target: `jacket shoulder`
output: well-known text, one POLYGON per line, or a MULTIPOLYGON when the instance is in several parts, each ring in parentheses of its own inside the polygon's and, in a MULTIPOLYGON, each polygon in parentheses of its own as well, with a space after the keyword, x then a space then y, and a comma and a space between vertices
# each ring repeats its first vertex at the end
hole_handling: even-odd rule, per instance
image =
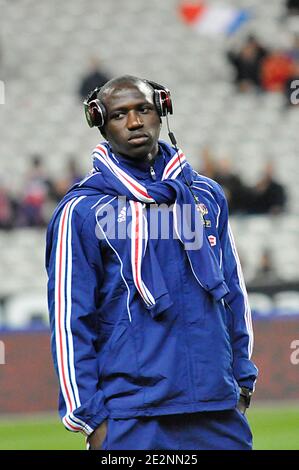
POLYGON ((205 189, 209 191, 217 201, 219 203, 222 205, 226 200, 226 198, 222 186, 219 184, 214 180, 210 178, 200 174, 194 170, 193 171, 193 186, 195 187, 197 186, 203 189, 205 189))
POLYGON ((95 210, 94 208, 99 200, 99 195, 86 195, 78 193, 79 194, 72 194, 65 196, 56 208, 48 225, 46 236, 46 260, 49 260, 50 254, 53 246, 59 237, 59 235, 63 226, 68 226, 72 228, 72 233, 80 234, 84 231, 84 237, 93 239, 94 229, 96 221, 95 218, 95 210))
POLYGON ((80 234, 84 226, 84 231, 93 231, 96 222, 95 215, 96 207, 101 199, 100 194, 94 195, 82 194, 78 193, 72 194, 65 196, 56 208, 49 223, 47 233, 47 240, 50 241, 52 237, 57 235, 61 223, 71 222, 73 230, 80 234))

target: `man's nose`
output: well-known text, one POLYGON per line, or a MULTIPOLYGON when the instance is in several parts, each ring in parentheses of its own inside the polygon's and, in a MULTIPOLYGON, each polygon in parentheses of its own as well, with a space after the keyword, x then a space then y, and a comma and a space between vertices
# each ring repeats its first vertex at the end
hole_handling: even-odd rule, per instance
POLYGON ((127 118, 127 127, 129 130, 141 128, 143 126, 143 122, 141 117, 140 114, 135 111, 132 110, 128 113, 127 118))

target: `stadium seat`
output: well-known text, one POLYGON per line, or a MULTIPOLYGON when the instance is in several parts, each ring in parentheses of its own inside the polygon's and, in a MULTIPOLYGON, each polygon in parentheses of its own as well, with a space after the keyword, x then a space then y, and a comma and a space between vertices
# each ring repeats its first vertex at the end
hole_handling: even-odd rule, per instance
POLYGON ((271 314, 273 310, 273 302, 271 298, 271 297, 261 293, 250 292, 248 295, 249 301, 250 306, 253 313, 257 313, 260 315, 266 316, 271 314))
POLYGON ((276 309, 281 313, 279 314, 299 314, 299 292, 289 291, 286 291, 275 294, 274 299, 274 305, 276 309))
POLYGON ((44 326, 48 326, 48 313, 46 297, 45 295, 33 291, 14 296, 6 302, 5 309, 5 319, 4 324, 6 328, 17 329, 27 328, 34 325, 44 326))

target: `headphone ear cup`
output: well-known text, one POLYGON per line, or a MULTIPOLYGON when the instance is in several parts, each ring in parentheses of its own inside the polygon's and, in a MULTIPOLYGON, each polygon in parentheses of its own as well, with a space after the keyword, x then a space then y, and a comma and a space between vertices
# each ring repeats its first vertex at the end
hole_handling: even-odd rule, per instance
POLYGON ((159 116, 162 117, 167 115, 168 114, 173 114, 173 110, 171 97, 169 91, 165 89, 158 89, 160 90, 155 89, 154 92, 154 102, 159 116))
POLYGON ((90 127, 100 127, 100 128, 104 126, 106 118, 106 109, 98 99, 95 99, 84 103, 85 115, 88 123, 90 127))
POLYGON ((86 102, 84 102, 84 106, 85 116, 88 123, 89 127, 94 127, 94 114, 91 109, 88 103, 86 102))
POLYGON ((167 90, 166 89, 165 105, 167 109, 167 113, 172 115, 173 113, 173 108, 172 99, 169 91, 167 90))
POLYGON ((159 116, 162 117, 163 115, 163 111, 162 104, 161 100, 160 91, 156 90, 154 90, 154 103, 159 116))

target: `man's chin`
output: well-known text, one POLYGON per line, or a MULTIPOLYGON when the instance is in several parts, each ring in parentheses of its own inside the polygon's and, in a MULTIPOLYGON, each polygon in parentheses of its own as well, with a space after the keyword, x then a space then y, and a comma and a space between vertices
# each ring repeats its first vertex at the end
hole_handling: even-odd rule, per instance
POLYGON ((133 147, 127 148, 122 152, 121 153, 129 158, 141 160, 147 158, 148 154, 153 154, 153 146, 145 145, 134 145, 133 147))

